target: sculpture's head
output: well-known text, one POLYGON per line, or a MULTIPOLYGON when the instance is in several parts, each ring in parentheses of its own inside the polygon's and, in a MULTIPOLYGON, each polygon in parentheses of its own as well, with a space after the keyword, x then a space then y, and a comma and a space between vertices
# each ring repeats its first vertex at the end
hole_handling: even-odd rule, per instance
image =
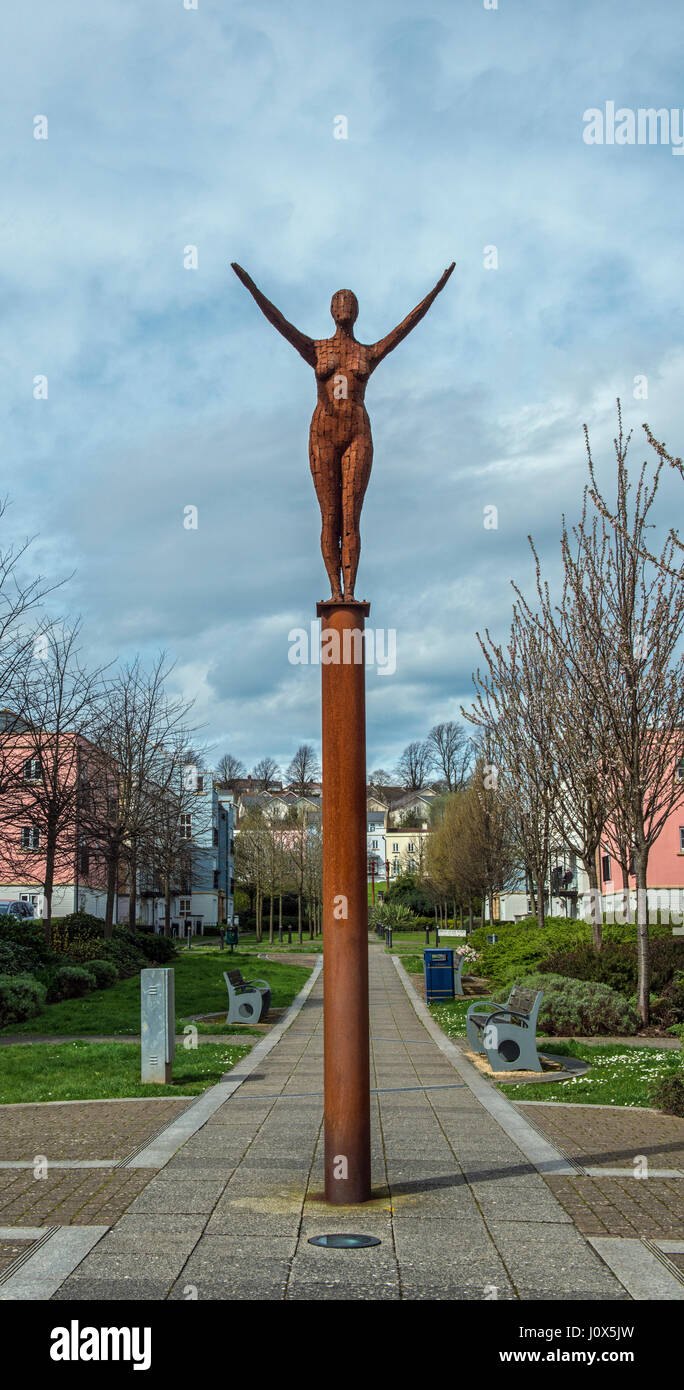
POLYGON ((337 326, 350 330, 358 317, 358 302, 353 292, 347 289, 341 289, 334 293, 331 302, 331 314, 337 326))

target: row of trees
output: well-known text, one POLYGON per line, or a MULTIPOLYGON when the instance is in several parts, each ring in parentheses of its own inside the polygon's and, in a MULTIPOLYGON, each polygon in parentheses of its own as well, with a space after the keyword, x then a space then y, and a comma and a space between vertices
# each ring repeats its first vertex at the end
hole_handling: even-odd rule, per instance
POLYGON ((240 832, 236 840, 235 863, 236 884, 248 894, 255 911, 257 941, 261 940, 264 930, 264 912, 268 902, 268 941, 273 942, 276 928, 282 933, 284 897, 296 897, 298 942, 302 944, 305 912, 310 938, 320 934, 322 927, 321 905, 322 895, 322 840, 320 819, 302 809, 293 809, 282 819, 270 816, 256 807, 248 811, 241 821, 240 832))
MULTIPOLYGON (((409 743, 401 755, 393 772, 379 768, 370 774, 370 783, 380 795, 384 789, 398 786, 411 791, 418 791, 426 787, 440 788, 452 792, 462 789, 470 776, 472 760, 472 743, 463 726, 454 720, 435 724, 425 739, 409 743)), ((321 771, 315 748, 309 744, 302 744, 285 770, 284 780, 303 796, 314 782, 320 781, 321 771)), ((274 758, 264 757, 255 764, 250 774, 255 788, 265 790, 275 782, 283 780, 282 770, 274 758)), ((218 762, 218 776, 225 785, 233 787, 246 777, 245 764, 231 753, 225 753, 218 762)))
MULTIPOLYGON (((601 846, 607 846, 622 870, 625 890, 633 873, 637 888, 638 1006, 643 1023, 648 1023, 650 981, 647 876, 650 852, 671 812, 684 802, 684 664, 681 647, 684 624, 684 567, 681 542, 674 528, 658 549, 652 544, 653 510, 663 469, 667 464, 682 474, 682 464, 643 426, 656 458, 644 463, 633 481, 626 466, 630 435, 625 436, 618 402, 615 503, 609 503, 601 489, 585 429, 588 475, 579 522, 571 528, 563 522, 561 540, 562 582, 555 602, 531 537, 536 576, 534 601, 530 602, 516 585, 509 639, 501 645, 487 632, 478 635, 485 666, 475 674, 475 708, 462 712, 479 730, 482 771, 474 778, 468 806, 454 807, 449 818, 473 820, 477 801, 480 824, 505 835, 535 892, 538 916, 543 921, 545 883, 552 845, 566 845, 580 857, 592 889, 594 945, 601 949, 603 912, 597 866, 601 846)), ((509 855, 503 848, 497 876, 504 887, 509 855)), ((452 866, 464 855, 455 848, 452 866)))
MULTIPOLYGON (((312 785, 320 780, 321 770, 315 749, 309 744, 301 744, 285 769, 285 781, 301 795, 305 795, 312 785)), ((266 790, 274 783, 283 781, 282 769, 275 759, 267 756, 259 760, 252 769, 250 774, 252 782, 256 790, 266 790)), ((217 763, 217 776, 223 784, 232 789, 247 776, 245 764, 231 753, 224 753, 217 763)))
MULTIPOLYGON (((129 922, 135 926, 138 910, 137 886, 140 878, 159 888, 166 901, 166 924, 169 929, 172 892, 188 890, 193 868, 187 816, 193 815, 193 829, 198 831, 197 760, 191 750, 190 703, 168 693, 169 665, 163 654, 146 670, 138 659, 126 667, 88 669, 81 658, 80 624, 36 619, 39 606, 56 587, 38 578, 27 582, 23 576, 27 546, 10 547, 0 551, 0 879, 39 887, 43 895, 46 936, 50 939, 54 886, 60 881, 106 886, 106 933, 112 932, 115 897, 124 879, 129 893, 129 922)), ((6 503, 0 505, 0 521, 6 514, 6 503)))

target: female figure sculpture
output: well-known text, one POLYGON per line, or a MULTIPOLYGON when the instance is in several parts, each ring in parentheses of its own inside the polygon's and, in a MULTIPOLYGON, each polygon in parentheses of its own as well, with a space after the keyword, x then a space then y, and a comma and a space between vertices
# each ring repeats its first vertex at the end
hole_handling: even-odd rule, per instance
POLYGON ((360 552, 359 524, 362 505, 371 470, 373 451, 370 423, 364 403, 366 385, 373 370, 411 331, 424 316, 454 270, 453 262, 428 295, 384 338, 371 346, 357 342, 353 330, 359 307, 353 291, 341 289, 332 296, 331 313, 337 329, 331 338, 312 340, 287 321, 277 308, 262 294, 245 270, 235 263, 231 266, 269 321, 315 371, 318 387, 318 401, 311 422, 309 438, 310 466, 322 516, 321 549, 332 592, 331 600, 353 599, 360 552))

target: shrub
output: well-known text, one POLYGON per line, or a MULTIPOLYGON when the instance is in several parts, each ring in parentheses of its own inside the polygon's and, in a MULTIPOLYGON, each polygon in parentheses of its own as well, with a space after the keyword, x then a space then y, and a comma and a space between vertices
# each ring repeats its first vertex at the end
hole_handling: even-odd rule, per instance
POLYGON ((1 915, 0 920, 0 941, 5 941, 30 953, 30 958, 37 963, 47 963, 53 959, 53 953, 46 943, 42 922, 35 919, 20 919, 7 915, 1 915))
POLYGON ((94 989, 96 982, 95 975, 81 966, 62 965, 51 973, 47 994, 47 999, 49 1003, 80 997, 94 989))
POLYGON ((651 1021, 664 1027, 672 1027, 677 1024, 684 1022, 684 973, 678 973, 666 986, 655 1002, 651 1011, 651 1021))
POLYGON ((539 1029, 547 1033, 559 1036, 632 1035, 638 1031, 639 1021, 636 1012, 624 996, 605 985, 591 981, 573 980, 559 975, 536 973, 522 979, 523 986, 543 990, 544 996, 539 1016, 539 1029))
POLYGON ((104 921, 85 913, 72 913, 62 918, 52 919, 52 947, 54 952, 80 962, 99 953, 99 945, 103 937, 104 921))
POLYGON ((22 974, 30 974, 35 962, 31 953, 20 945, 0 939, 0 974, 10 976, 22 974))
POLYGON ((684 1117, 684 1067, 678 1072, 663 1076, 655 1083, 652 1093, 654 1105, 665 1112, 680 1117, 684 1117))
POLYGON ((136 974, 148 964, 147 959, 139 945, 137 936, 124 928, 114 927, 112 938, 105 938, 99 942, 98 958, 110 960, 114 963, 121 978, 129 977, 136 974))
MULTIPOLYGON (((539 970, 578 979, 593 980, 606 984, 629 997, 636 990, 638 969, 636 941, 607 941, 600 952, 596 952, 590 943, 584 943, 569 951, 554 951, 540 963, 539 970)), ((661 993, 672 981, 678 969, 684 970, 684 941, 670 936, 655 936, 651 943, 651 987, 656 994, 661 993)))
POLYGON ((428 915, 432 913, 434 900, 428 891, 417 880, 414 874, 404 874, 391 883, 387 900, 393 904, 401 904, 409 909, 415 915, 428 915))
POLYGON ((161 935, 136 932, 132 938, 133 945, 142 953, 147 963, 164 964, 175 958, 178 954, 175 941, 171 938, 161 935))
MULTIPOLYGON (((573 953, 584 946, 591 947, 592 929, 589 923, 561 918, 546 918, 543 931, 539 928, 535 916, 514 924, 494 923, 492 927, 479 928, 469 937, 482 957, 482 974, 498 985, 510 984, 523 974, 537 969, 551 957, 557 960, 559 954, 573 953), (486 934, 492 931, 500 938, 495 945, 487 945, 486 934)), ((612 942, 627 943, 636 941, 636 924, 604 925, 604 951, 612 942)), ((669 959, 668 951, 673 941, 670 927, 651 925, 650 932, 653 957, 657 959, 661 941, 669 943, 664 949, 664 959, 669 959)))
POLYGON ((394 930, 415 929, 415 918, 412 912, 402 902, 388 901, 371 909, 369 913, 369 926, 372 930, 379 926, 390 927, 394 930))
POLYGON ((37 980, 29 975, 0 975, 0 1026, 21 1022, 40 1013, 46 998, 46 988, 37 980))
POLYGON ((109 988, 114 985, 118 979, 118 972, 115 964, 111 960, 94 958, 88 961, 87 971, 94 976, 97 989, 109 988))

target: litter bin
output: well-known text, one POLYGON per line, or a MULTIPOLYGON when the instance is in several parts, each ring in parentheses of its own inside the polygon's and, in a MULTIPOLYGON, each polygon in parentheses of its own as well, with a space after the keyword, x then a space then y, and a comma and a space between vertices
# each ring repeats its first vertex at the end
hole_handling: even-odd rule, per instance
POLYGON ((426 999, 428 1003, 440 1000, 451 999, 455 998, 454 983, 454 948, 438 949, 432 948, 424 950, 424 960, 426 999))
POLYGON ((452 999, 456 997, 453 991, 453 947, 445 948, 433 948, 423 952, 423 957, 425 969, 425 996, 429 1005, 436 999, 452 999))

